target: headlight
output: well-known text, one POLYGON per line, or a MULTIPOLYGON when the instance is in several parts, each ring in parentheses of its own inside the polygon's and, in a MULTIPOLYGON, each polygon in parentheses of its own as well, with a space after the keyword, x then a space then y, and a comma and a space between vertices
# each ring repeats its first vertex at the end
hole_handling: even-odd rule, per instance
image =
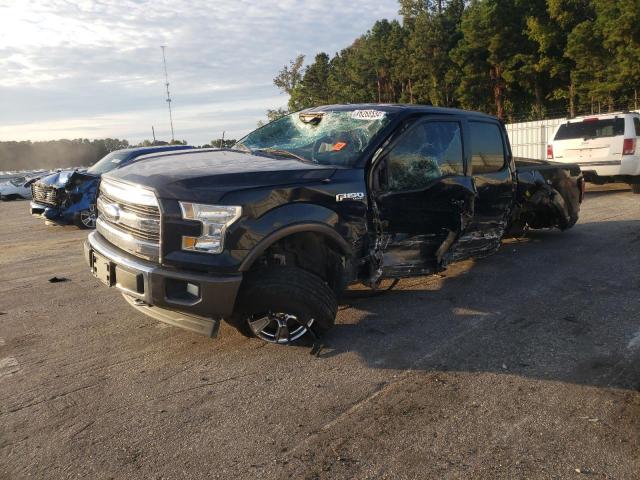
POLYGON ((197 237, 185 236, 182 237, 182 250, 195 251, 214 254, 218 254, 222 252, 224 247, 224 239, 226 228, 233 223, 241 216, 242 210, 241 206, 222 206, 180 202, 183 219, 200 221, 202 224, 202 235, 197 237))

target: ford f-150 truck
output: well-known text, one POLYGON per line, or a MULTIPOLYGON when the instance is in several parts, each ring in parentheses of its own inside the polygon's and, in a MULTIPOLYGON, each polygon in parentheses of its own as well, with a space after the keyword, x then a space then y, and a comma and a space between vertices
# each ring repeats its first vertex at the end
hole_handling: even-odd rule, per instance
POLYGON ((132 306, 164 322, 213 336, 223 318, 245 334, 278 344, 290 344, 306 335, 318 338, 334 324, 339 296, 350 284, 362 283, 376 289, 382 280, 431 274, 444 270, 452 262, 494 254, 506 234, 526 228, 570 228, 577 220, 585 185, 579 167, 532 160, 514 160, 503 123, 493 117, 478 113, 422 106, 368 105, 328 106, 308 109, 282 118, 251 133, 230 149, 211 149, 155 154, 105 175, 99 188, 97 229, 85 243, 85 256, 93 274, 108 286, 118 288, 132 306))

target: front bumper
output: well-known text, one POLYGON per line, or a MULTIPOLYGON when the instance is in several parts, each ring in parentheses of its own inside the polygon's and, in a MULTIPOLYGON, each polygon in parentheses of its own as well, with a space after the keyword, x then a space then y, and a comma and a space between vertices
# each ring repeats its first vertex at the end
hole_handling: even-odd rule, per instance
POLYGON ((110 287, 114 287, 122 292, 129 303, 144 313, 166 323, 213 337, 217 332, 219 320, 231 315, 242 279, 242 274, 218 276, 188 271, 180 271, 166 268, 154 263, 143 260, 118 249, 108 242, 97 232, 92 232, 84 245, 85 258, 93 274, 110 287))
POLYGON ((30 201, 30 210, 32 215, 44 218, 51 221, 60 220, 61 212, 60 208, 49 205, 43 204, 34 201, 30 201))

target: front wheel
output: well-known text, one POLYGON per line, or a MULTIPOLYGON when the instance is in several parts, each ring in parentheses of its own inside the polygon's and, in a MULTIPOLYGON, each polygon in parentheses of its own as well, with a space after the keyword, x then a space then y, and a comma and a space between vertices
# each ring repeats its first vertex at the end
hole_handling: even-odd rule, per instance
POLYGON ((246 274, 236 305, 236 310, 229 322, 245 336, 256 337, 266 342, 284 345, 293 343, 310 333, 316 338, 322 335, 334 325, 337 308, 337 299, 332 289, 319 277, 307 271, 294 267, 274 267, 252 272, 246 274))
POLYGON ((631 184, 632 193, 635 194, 640 194, 640 183, 635 183, 637 184, 631 184))
POLYGON ((92 204, 88 209, 83 210, 78 213, 75 220, 76 226, 85 229, 94 229, 96 225, 96 220, 97 214, 96 209, 96 205, 92 204))

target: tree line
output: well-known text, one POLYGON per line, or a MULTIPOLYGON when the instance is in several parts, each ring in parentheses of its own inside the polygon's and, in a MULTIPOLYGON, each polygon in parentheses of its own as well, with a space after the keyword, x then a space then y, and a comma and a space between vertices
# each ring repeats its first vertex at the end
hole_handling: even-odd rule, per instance
POLYGON ((380 20, 349 46, 332 56, 324 52, 318 53, 313 62, 305 66, 304 56, 300 55, 281 70, 273 83, 289 96, 288 108, 268 111, 267 117, 272 120, 286 113, 317 105, 340 103, 417 103, 477 110, 493 114, 507 121, 519 121, 637 108, 640 67, 640 0, 399 0, 400 21, 380 20))
MULTIPOLYGON (((112 151, 132 147, 144 147, 166 145, 187 145, 186 140, 175 140, 170 142, 145 140, 137 144, 130 144, 126 139, 117 139, 108 138, 92 140, 86 139, 39 141, 0 141, 0 171, 39 169, 50 169, 70 167, 86 167, 93 164, 112 151)), ((238 140, 218 138, 207 144, 202 145, 198 148, 231 148, 238 140)))
POLYGON ((67 167, 86 166, 91 165, 111 151, 129 147, 129 142, 125 140, 109 138, 105 139, 93 140, 84 139, 43 141, 0 141, 0 170, 20 170, 41 168, 48 169, 67 167))
POLYGON ((136 145, 132 145, 125 139, 108 138, 95 140, 83 139, 42 141, 0 141, 0 170, 52 169, 57 168, 90 166, 112 151, 135 146, 146 146, 176 144, 187 144, 184 140, 177 140, 170 142, 145 140, 136 145))

